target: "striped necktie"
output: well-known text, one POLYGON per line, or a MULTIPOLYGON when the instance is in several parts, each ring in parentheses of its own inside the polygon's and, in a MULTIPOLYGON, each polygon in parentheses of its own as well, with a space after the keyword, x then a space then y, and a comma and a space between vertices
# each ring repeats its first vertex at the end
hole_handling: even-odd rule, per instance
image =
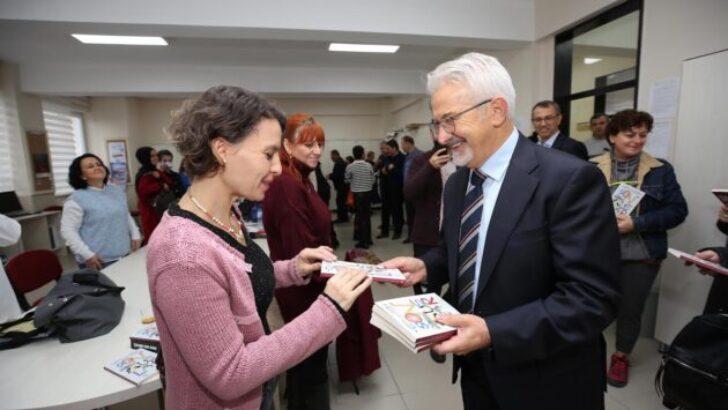
POLYGON ((461 218, 458 259, 457 293, 458 309, 461 313, 468 313, 472 311, 475 273, 478 239, 480 228, 483 204, 483 183, 486 177, 481 171, 475 170, 471 172, 469 187, 465 196, 463 212, 461 218))

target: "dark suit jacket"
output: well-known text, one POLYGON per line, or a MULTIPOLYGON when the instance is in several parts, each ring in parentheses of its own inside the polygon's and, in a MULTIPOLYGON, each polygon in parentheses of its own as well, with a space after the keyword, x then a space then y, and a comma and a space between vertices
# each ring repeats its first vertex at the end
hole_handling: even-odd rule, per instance
MULTIPOLYGON (((495 398, 503 409, 601 409, 605 385, 606 353, 601 331, 614 319, 619 295, 618 275, 620 255, 619 238, 609 192, 597 167, 556 150, 541 149, 520 136, 502 185, 490 222, 479 277, 474 314, 485 318, 492 340, 492 346, 457 358, 455 372, 463 359, 484 365, 495 398)), ((444 193, 445 203, 440 244, 422 258, 426 264, 429 283, 439 285, 448 282, 455 293, 460 218, 470 170, 465 168, 458 170, 447 182, 444 193)))
MULTIPOLYGON (((588 152, 584 143, 571 138, 559 132, 551 148, 572 154, 573 155, 586 161, 588 160, 588 152)), ((538 142, 538 138, 535 134, 528 138, 534 143, 538 142)))
POLYGON ((345 160, 341 158, 334 162, 333 171, 332 169, 331 179, 333 183, 336 190, 342 192, 347 191, 348 189, 345 179, 345 171, 348 164, 345 160))

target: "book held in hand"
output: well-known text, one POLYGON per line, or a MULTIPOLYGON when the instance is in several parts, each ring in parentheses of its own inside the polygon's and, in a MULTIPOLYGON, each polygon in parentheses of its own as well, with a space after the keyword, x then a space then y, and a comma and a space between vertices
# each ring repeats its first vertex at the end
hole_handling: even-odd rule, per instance
POLYGON ((326 277, 330 277, 334 275, 338 272, 345 269, 356 269, 365 271, 374 281, 379 282, 401 283, 405 281, 405 276, 397 269, 386 269, 378 267, 375 265, 360 263, 340 261, 329 262, 323 260, 321 268, 321 276, 326 277))
POLYGON ((717 274, 728 276, 728 269, 718 264, 702 259, 690 254, 677 250, 673 248, 668 248, 668 253, 680 259, 682 259, 691 263, 702 269, 707 270, 713 272, 717 274))
POLYGON ((144 381, 157 374, 156 359, 157 354, 144 349, 136 349, 131 351, 124 356, 104 366, 105 369, 119 376, 136 385, 140 385, 144 381))
POLYGON ((728 205, 728 189, 714 189, 711 191, 724 205, 728 205))
POLYGON ((134 349, 140 349, 140 348, 152 351, 152 352, 159 353, 160 349, 160 344, 159 333, 156 325, 151 325, 142 327, 136 331, 130 336, 131 348, 134 349))
POLYGON ((637 206, 645 194, 644 192, 627 184, 620 183, 612 195, 612 199, 616 215, 630 215, 637 206))
POLYGON ((453 327, 437 322, 437 316, 443 314, 458 314, 459 312, 435 293, 428 293, 385 300, 375 302, 370 323, 396 339, 410 350, 417 353, 430 347, 435 344, 448 339, 457 333, 457 329, 453 327))

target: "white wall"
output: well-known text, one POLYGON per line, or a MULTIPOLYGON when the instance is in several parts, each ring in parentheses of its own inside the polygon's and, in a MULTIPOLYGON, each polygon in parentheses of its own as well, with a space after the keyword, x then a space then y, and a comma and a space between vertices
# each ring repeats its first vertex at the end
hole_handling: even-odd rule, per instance
POLYGON ((578 22, 583 21, 616 4, 623 0, 534 0, 535 32, 535 38, 538 39, 553 35, 567 28, 574 26, 578 22))
MULTIPOLYGON (((683 60, 728 48, 728 2, 724 0, 694 0, 689 2, 678 0, 645 0, 644 9, 638 96, 638 109, 649 110, 650 88, 655 81, 674 77, 681 77, 683 60)), ((673 141, 677 124, 673 124, 673 134, 671 140, 673 141)))

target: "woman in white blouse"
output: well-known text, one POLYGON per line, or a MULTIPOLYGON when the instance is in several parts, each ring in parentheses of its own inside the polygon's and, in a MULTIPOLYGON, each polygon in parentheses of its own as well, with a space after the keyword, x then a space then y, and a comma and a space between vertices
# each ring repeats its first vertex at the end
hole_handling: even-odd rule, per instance
POLYGON ((75 256, 80 267, 87 267, 99 270, 107 266, 139 248, 141 241, 140 232, 129 212, 125 192, 122 188, 108 184, 109 170, 96 155, 88 153, 75 158, 69 168, 69 183, 75 190, 64 203, 61 224, 61 234, 75 256))
MULTIPOLYGON (((1 263, 0 264, 0 323, 4 323, 21 317, 21 309, 19 305, 15 294, 7 276, 1 263)), ((4 247, 12 245, 20 240, 21 232, 21 227, 19 223, 13 219, 0 214, 0 246, 4 247)))

